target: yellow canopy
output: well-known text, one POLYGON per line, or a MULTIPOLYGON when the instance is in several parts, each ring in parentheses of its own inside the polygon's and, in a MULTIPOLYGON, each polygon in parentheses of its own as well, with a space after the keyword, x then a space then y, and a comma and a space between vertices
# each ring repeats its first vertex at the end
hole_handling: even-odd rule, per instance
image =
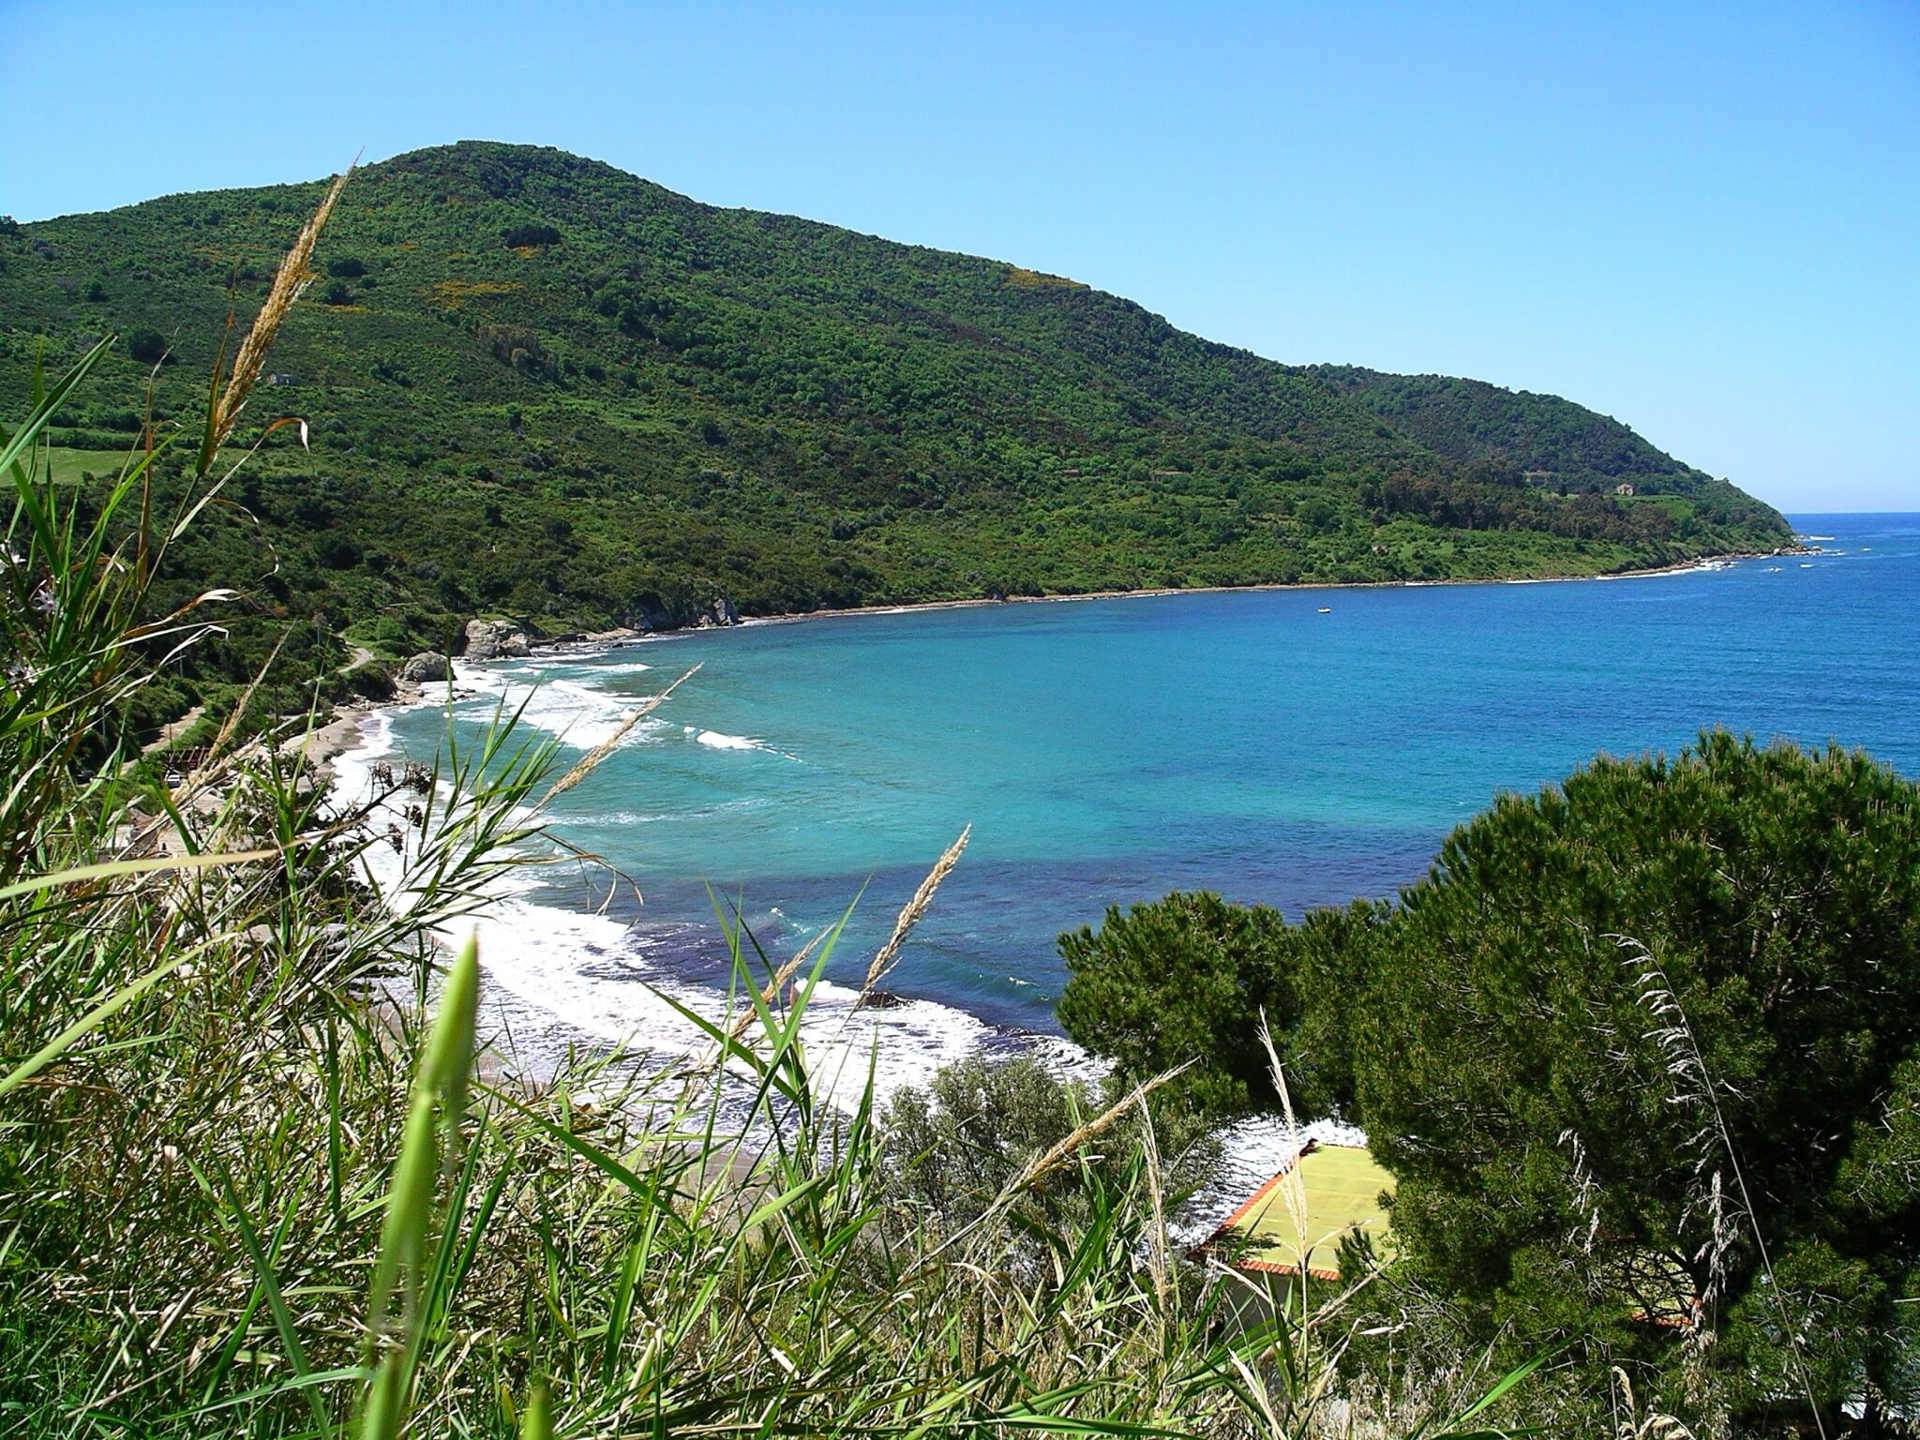
POLYGON ((1316 1145, 1263 1185, 1215 1233, 1205 1245, 1239 1268, 1275 1272, 1297 1272, 1304 1252, 1309 1273, 1320 1279, 1338 1279, 1338 1251, 1342 1236, 1358 1230, 1371 1238, 1375 1255, 1384 1261, 1395 1253, 1382 1194, 1393 1190, 1393 1178, 1375 1162, 1367 1149, 1356 1146, 1316 1145))

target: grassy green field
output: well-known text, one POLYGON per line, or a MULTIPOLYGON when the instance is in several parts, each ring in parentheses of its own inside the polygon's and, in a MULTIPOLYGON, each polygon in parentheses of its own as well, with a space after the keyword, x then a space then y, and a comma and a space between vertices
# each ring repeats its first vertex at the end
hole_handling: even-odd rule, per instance
POLYGON ((100 450, 65 447, 47 447, 42 452, 43 460, 57 484, 71 484, 83 480, 86 476, 107 477, 117 474, 127 459, 127 450, 100 450))

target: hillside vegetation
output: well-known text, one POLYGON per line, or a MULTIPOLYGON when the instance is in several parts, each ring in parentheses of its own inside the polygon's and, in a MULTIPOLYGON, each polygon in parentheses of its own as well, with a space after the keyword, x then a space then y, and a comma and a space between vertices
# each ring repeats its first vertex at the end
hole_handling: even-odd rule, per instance
MULTIPOLYGON (((311 719, 253 739, 228 722, 191 766, 158 763, 122 722, 143 693, 174 684, 176 657, 221 643, 212 593, 168 609, 157 587, 208 525, 253 524, 218 508, 249 460, 237 428, 340 187, 309 218, 230 365, 214 370, 201 420, 100 478, 74 432, 111 340, 44 387, 0 443, 0 476, 13 493, 0 595, 0 1224, 0 1436, 609 1436, 1358 1437, 1895 1435, 1912 1433, 1920 967, 1920 787, 1837 747, 1818 757, 1711 736, 1678 760, 1599 761, 1537 797, 1507 797, 1449 838, 1428 877, 1392 902, 1286 920, 1179 894, 1062 941, 1074 975, 1061 1017, 1118 1063, 1098 1094, 1034 1064, 963 1063, 881 1108, 868 1087, 829 1104, 813 1065, 855 1039, 802 1027, 842 926, 781 961, 727 921, 729 1013, 681 1012, 705 1054, 580 1053, 521 1074, 470 941, 449 966, 443 949, 523 866, 585 859, 544 832, 542 810, 608 753, 602 747, 557 779, 559 741, 516 732, 514 719, 330 794, 313 770, 311 719), (1286 1097, 1289 1067, 1309 1107, 1351 1106, 1394 1171, 1399 1259, 1343 1244, 1338 1280, 1250 1276, 1177 1243, 1170 1221, 1214 1162, 1208 1115, 1286 1097), (398 873, 381 893, 368 858, 388 846, 398 873)), ((961 851, 959 842, 931 870, 861 982, 867 1004, 961 851)), ((1298 1254, 1312 1245, 1300 1167, 1279 1188, 1298 1254)), ((201 557, 247 553, 222 536, 201 557)))
MULTIPOLYGON (((1163 1099, 1216 1117, 1283 1106, 1358 1121, 1393 1183, 1394 1278, 1450 1300, 1468 1333, 1497 1352, 1557 1355, 1598 1394, 1614 1366, 1705 1435, 1913 1436, 1920 1392, 1920 785, 1856 750, 1809 751, 1708 731, 1680 754, 1596 759, 1535 794, 1505 794, 1446 838, 1427 873, 1392 899, 1308 912, 1297 925, 1272 910, 1176 892, 1059 939, 1070 974, 1057 1014, 1071 1036, 1114 1062, 1116 1086, 1185 1066, 1163 1099), (1283 1063, 1273 1070, 1257 1037, 1265 1030, 1283 1063)), ((1677 1436, 1674 1430, 1617 1426, 1615 1436, 1677 1436)))
MULTIPOLYGON (((355 174, 314 260, 314 281, 287 321, 249 423, 295 413, 311 421, 310 450, 289 429, 270 439, 212 522, 175 556, 174 587, 239 579, 254 614, 316 619, 323 650, 343 632, 385 654, 444 639, 468 615, 506 611, 544 630, 688 622, 723 594, 748 615, 838 606, 1161 586, 1599 573, 1788 543, 1788 527, 1774 510, 1656 450, 1621 424, 1563 400, 1469 382, 1277 363, 1181 332, 1133 302, 1007 263, 888 242, 792 217, 705 206, 605 165, 548 149, 471 142, 400 156, 355 174)), ((114 353, 54 419, 63 470, 112 472, 146 417, 127 403, 151 369, 153 417, 192 424, 231 309, 250 314, 320 183, 167 197, 108 213, 0 228, 0 404, 22 411, 37 357, 58 370, 101 334, 118 334, 114 353)), ((249 649, 243 625, 221 654, 238 678, 249 649)))
MULTIPOLYGON (((1104 1099, 1035 1065, 964 1067, 880 1110, 870 1084, 850 1096, 840 1061, 858 1033, 823 1033, 807 1015, 841 927, 776 966, 742 925, 729 926, 729 1015, 681 1012, 707 1054, 576 1053, 522 1070, 505 1016, 487 1004, 476 942, 444 968, 442 946, 522 868, 577 855, 543 838, 542 808, 605 754, 557 776, 560 743, 499 724, 470 745, 452 734, 435 760, 327 793, 301 728, 250 741, 225 728, 184 779, 139 752, 120 721, 124 703, 159 680, 150 657, 214 638, 204 604, 147 623, 151 587, 234 459, 228 428, 287 309, 288 284, 264 304, 235 366, 213 385, 184 513, 156 512, 141 456, 101 484, 63 481, 44 442, 49 422, 105 354, 105 342, 54 383, 0 445, 0 481, 13 492, 0 594, 0 1112, 0 1435, 280 1440, 609 1437, 1135 1437, 1477 1436, 1514 1406, 1532 1363, 1495 1378, 1415 1293, 1394 1301, 1394 1331, 1420 1327, 1418 1374, 1406 1343, 1361 1357, 1339 1295, 1308 1310, 1187 1259, 1168 1228, 1207 1147, 1158 1122, 1152 1084, 1104 1099), (368 857, 390 846, 399 872, 383 901, 368 857)), ((867 1001, 960 847, 931 873, 862 983, 867 1001)), ((1557 1413, 1592 1414, 1582 1396, 1548 1397, 1557 1413)))

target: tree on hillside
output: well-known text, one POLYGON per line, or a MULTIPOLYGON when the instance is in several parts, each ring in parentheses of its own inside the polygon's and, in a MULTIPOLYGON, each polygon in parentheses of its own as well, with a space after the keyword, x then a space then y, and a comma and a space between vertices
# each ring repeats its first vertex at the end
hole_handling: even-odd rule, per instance
POLYGON ((1465 1300, 1490 1330, 1506 1325, 1534 1348, 1570 1336, 1614 1356, 1704 1356, 1735 1409, 1750 1416, 1816 1398, 1831 1435, 1844 1400, 1866 1404, 1871 1425, 1885 1403, 1912 1405, 1920 1359, 1920 787, 1856 752, 1765 748, 1715 732, 1676 759, 1596 760, 1556 789, 1502 799, 1455 833, 1376 938, 1353 1048, 1359 1107, 1377 1156, 1399 1179, 1393 1226, 1427 1277, 1465 1300))
MULTIPOLYGON (((1020 1265, 1053 1260, 1043 1242, 1047 1232, 1070 1218, 1086 1218, 1103 1196, 1116 1196, 1143 1182, 1139 1167, 1145 1124, 1139 1111, 1127 1110, 1093 1144, 1075 1152, 1073 1161, 1039 1173, 1010 1197, 1006 1188, 1108 1104, 1077 1080, 1063 1079, 1034 1057, 996 1058, 976 1054, 936 1070, 924 1088, 905 1086, 892 1097, 881 1116, 882 1162, 892 1184, 894 1200, 915 1209, 917 1223, 955 1234, 1006 1202, 1029 1238, 1018 1249, 1020 1265)), ((1217 1171, 1221 1144, 1205 1124, 1154 1109, 1152 1125, 1163 1203, 1174 1208, 1217 1171)))
POLYGON ((1313 911, 1296 928, 1273 908, 1231 906, 1212 893, 1175 893, 1153 903, 1109 909, 1101 929, 1062 934, 1057 943, 1070 975, 1057 1011, 1063 1027, 1086 1048, 1113 1061, 1120 1079, 1132 1084, 1191 1061, 1191 1067, 1175 1084, 1177 1093, 1202 1112, 1225 1117, 1277 1101, 1259 1031, 1263 1011, 1286 1069, 1293 1102, 1309 1114, 1346 1104, 1352 1091, 1343 1008, 1358 940, 1384 912, 1364 901, 1347 909, 1313 911))
POLYGON ((131 332, 127 339, 127 347, 130 357, 137 362, 145 364, 155 364, 167 358, 170 347, 168 337, 152 329, 139 329, 131 332))

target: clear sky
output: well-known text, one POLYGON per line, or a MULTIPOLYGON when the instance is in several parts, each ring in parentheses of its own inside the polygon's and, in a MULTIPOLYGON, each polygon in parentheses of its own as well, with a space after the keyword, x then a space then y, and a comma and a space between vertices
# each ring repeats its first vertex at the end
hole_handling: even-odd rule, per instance
POLYGON ((217 5, 0 0, 1 210, 29 220, 187 190, 294 180, 460 137, 552 144, 610 162, 708 202, 792 212, 897 239, 1017 261, 1129 296, 1183 327, 1275 358, 1460 374, 1567 396, 1626 421, 1662 447, 1787 509, 1920 509, 1920 7, 1916 0, 1804 0, 1797 4, 1174 4, 882 6, 560 3, 217 5))

